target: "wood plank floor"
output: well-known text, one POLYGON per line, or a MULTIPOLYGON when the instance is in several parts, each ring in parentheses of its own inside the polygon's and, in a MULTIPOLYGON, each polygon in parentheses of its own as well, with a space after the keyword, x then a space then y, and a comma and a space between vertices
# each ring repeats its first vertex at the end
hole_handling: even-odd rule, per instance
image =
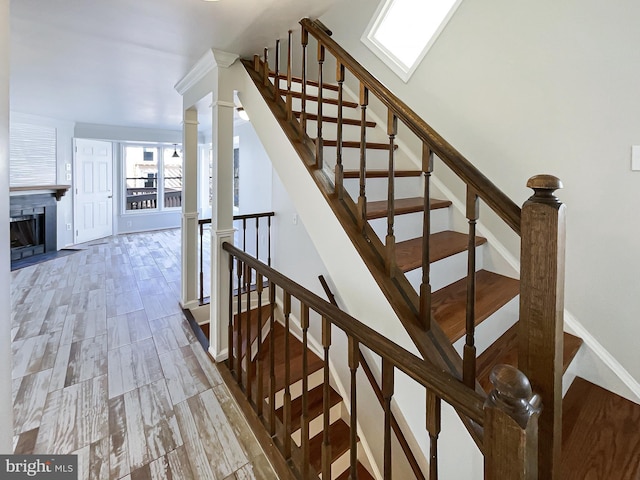
POLYGON ((183 479, 273 479, 277 478, 213 364, 197 341, 179 307, 180 257, 180 233, 178 229, 118 236, 86 244, 80 252, 12 272, 12 326, 14 422, 14 452, 21 454, 78 454, 79 479, 123 479, 130 480, 183 479))

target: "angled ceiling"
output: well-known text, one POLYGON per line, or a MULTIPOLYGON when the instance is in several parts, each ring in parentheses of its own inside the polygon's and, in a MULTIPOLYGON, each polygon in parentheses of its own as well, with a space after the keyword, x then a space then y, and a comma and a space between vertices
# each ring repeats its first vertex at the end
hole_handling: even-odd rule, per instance
POLYGON ((214 48, 243 55, 251 55, 272 44, 290 28, 297 28, 297 22, 304 17, 318 17, 339 0, 221 0, 217 2, 205 2, 201 0, 47 0, 11 0, 11 83, 10 98, 12 111, 86 123, 180 130, 182 118, 181 98, 174 89, 175 83, 182 78, 207 49, 214 48))

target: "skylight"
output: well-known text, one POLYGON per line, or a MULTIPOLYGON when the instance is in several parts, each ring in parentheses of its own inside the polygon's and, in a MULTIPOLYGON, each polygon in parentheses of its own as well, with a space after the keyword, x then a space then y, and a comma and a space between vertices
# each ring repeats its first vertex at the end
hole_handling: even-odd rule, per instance
POLYGON ((406 82, 446 25, 462 0, 385 0, 381 4, 362 38, 363 42, 386 63, 406 82))

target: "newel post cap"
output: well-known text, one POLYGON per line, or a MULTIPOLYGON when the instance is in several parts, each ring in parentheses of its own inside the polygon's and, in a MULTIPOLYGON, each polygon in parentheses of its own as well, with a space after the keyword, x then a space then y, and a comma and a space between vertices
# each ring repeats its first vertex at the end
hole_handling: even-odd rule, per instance
POLYGON ((529 199, 530 201, 546 203, 559 203, 558 199, 554 196, 554 191, 563 188, 562 181, 557 177, 547 174, 541 174, 531 177, 527 182, 527 187, 534 190, 534 195, 529 199))
POLYGON ((494 367, 490 374, 490 378, 493 388, 486 400, 485 406, 497 408, 505 412, 512 418, 524 429, 532 416, 538 414, 541 409, 541 401, 538 395, 533 394, 530 382, 526 375, 515 367, 509 365, 499 364, 494 367))

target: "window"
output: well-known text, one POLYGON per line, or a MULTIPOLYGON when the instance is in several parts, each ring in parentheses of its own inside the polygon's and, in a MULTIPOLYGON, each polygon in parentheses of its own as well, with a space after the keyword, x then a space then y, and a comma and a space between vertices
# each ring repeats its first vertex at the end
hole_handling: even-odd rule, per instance
POLYGON ((361 40, 406 82, 410 78, 422 59, 455 12, 462 0, 385 0, 381 4, 361 40))
POLYGON ((182 157, 173 155, 178 153, 174 146, 149 145, 125 145, 124 152, 125 212, 140 210, 161 210, 181 207, 182 189, 182 157))

